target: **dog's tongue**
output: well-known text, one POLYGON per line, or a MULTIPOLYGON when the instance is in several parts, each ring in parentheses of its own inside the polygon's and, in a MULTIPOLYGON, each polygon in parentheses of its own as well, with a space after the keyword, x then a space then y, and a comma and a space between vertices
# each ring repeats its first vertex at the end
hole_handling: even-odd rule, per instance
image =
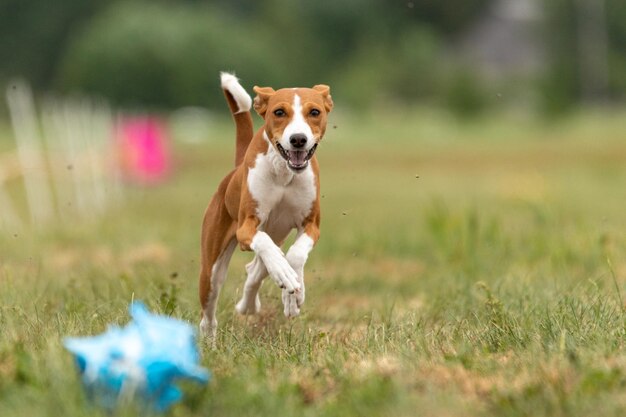
POLYGON ((289 162, 290 162, 292 166, 299 166, 303 165, 306 161, 306 158, 307 152, 303 150, 290 150, 288 153, 289 158, 289 162))

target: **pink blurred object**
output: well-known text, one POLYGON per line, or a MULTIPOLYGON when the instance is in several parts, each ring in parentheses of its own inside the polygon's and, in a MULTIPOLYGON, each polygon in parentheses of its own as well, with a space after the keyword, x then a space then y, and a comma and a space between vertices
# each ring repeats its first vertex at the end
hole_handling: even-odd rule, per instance
POLYGON ((171 156, 168 145, 168 137, 164 122, 159 118, 152 116, 136 116, 122 119, 118 125, 117 134, 122 169, 126 178, 131 181, 145 185, 154 185, 162 182, 166 179, 170 169, 171 156))

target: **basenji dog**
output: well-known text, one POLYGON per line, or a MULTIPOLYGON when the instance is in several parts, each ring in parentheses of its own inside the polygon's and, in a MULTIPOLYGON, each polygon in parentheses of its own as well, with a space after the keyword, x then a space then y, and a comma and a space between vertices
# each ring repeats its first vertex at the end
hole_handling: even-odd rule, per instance
POLYGON ((254 259, 246 265, 247 275, 241 300, 235 305, 239 314, 254 314, 260 311, 259 289, 264 279, 269 275, 281 289, 285 317, 298 316, 305 299, 304 266, 310 252, 319 238, 320 212, 320 194, 319 167, 315 152, 325 133, 328 113, 334 108, 328 85, 316 85, 311 88, 286 88, 275 90, 270 87, 254 87, 255 97, 253 101, 233 74, 221 73, 221 85, 236 125, 235 168, 222 180, 205 213, 202 228, 202 258, 199 288, 202 316, 200 327, 203 334, 214 340, 217 326, 216 307, 221 287, 226 277, 229 262, 238 242, 242 250, 255 252, 254 259), (255 134, 250 109, 252 105, 265 122, 255 134), (295 241, 286 254, 280 249, 292 229, 297 230, 295 241))

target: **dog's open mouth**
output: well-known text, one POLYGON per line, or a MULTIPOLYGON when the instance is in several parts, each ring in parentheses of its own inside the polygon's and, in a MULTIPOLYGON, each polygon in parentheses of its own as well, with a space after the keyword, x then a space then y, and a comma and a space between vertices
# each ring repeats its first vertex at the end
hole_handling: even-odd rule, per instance
POLYGON ((308 166, 308 162, 314 154, 318 145, 316 143, 309 151, 303 150, 291 150, 287 151, 279 143, 275 143, 282 157, 287 161, 288 165, 291 169, 295 171, 299 171, 303 170, 308 166))

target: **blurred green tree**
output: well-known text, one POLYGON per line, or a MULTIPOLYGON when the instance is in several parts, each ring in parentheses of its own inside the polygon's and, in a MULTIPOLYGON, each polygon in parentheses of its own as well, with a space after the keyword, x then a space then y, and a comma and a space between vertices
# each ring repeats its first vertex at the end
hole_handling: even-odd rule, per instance
MULTIPOLYGON (((31 81, 38 90, 57 88, 67 91, 84 91, 104 95, 123 105, 145 105, 166 108, 188 105, 222 106, 220 94, 215 94, 217 73, 221 69, 236 70, 243 81, 272 86, 309 85, 322 82, 333 84, 335 96, 355 105, 367 105, 377 99, 389 100, 442 99, 444 103, 465 108, 474 106, 488 85, 479 82, 479 75, 462 76, 465 66, 447 56, 449 44, 457 41, 472 22, 497 0, 320 0, 316 2, 232 0, 0 0, 0 82, 18 74, 31 81)), ((593 95, 622 100, 626 98, 626 2, 622 0, 601 0, 603 9, 590 25, 582 7, 586 4, 583 0, 537 0, 543 3, 546 17, 544 37, 548 50, 548 69, 538 84, 545 108, 551 113, 561 111, 593 95), (584 32, 606 34, 606 53, 586 59, 593 47, 584 32), (595 63, 604 54, 605 68, 595 63)))
POLYGON ((217 72, 222 69, 236 70, 243 79, 277 87, 339 81, 336 91, 353 103, 366 104, 377 96, 395 99, 423 98, 435 94, 440 83, 438 57, 442 44, 440 37, 458 32, 493 0, 442 0, 435 2, 396 0, 322 0, 317 2, 226 0, 158 0, 149 2, 138 0, 30 0, 0 0, 0 80, 19 75, 30 80, 37 89, 61 88, 64 92, 78 90, 104 95, 123 105, 147 105, 167 108, 185 105, 211 105, 222 99, 209 91, 214 90, 217 72), (368 88, 366 83, 374 83, 376 89, 368 88))
POLYGON ((222 100, 221 95, 208 93, 216 90, 219 70, 234 70, 245 79, 258 79, 258 73, 276 73, 270 50, 259 48, 265 45, 259 39, 247 36, 238 20, 217 10, 195 5, 182 7, 175 4, 132 2, 121 2, 100 15, 71 43, 59 69, 57 84, 64 91, 80 90, 103 95, 122 105, 131 106, 149 106, 168 108, 189 105, 210 105, 222 100))
POLYGON ((38 88, 48 88, 53 77, 60 58, 75 28, 87 22, 94 15, 114 0, 58 0, 54 1, 44 0, 0 0, 0 81, 17 76, 25 77, 38 88))

